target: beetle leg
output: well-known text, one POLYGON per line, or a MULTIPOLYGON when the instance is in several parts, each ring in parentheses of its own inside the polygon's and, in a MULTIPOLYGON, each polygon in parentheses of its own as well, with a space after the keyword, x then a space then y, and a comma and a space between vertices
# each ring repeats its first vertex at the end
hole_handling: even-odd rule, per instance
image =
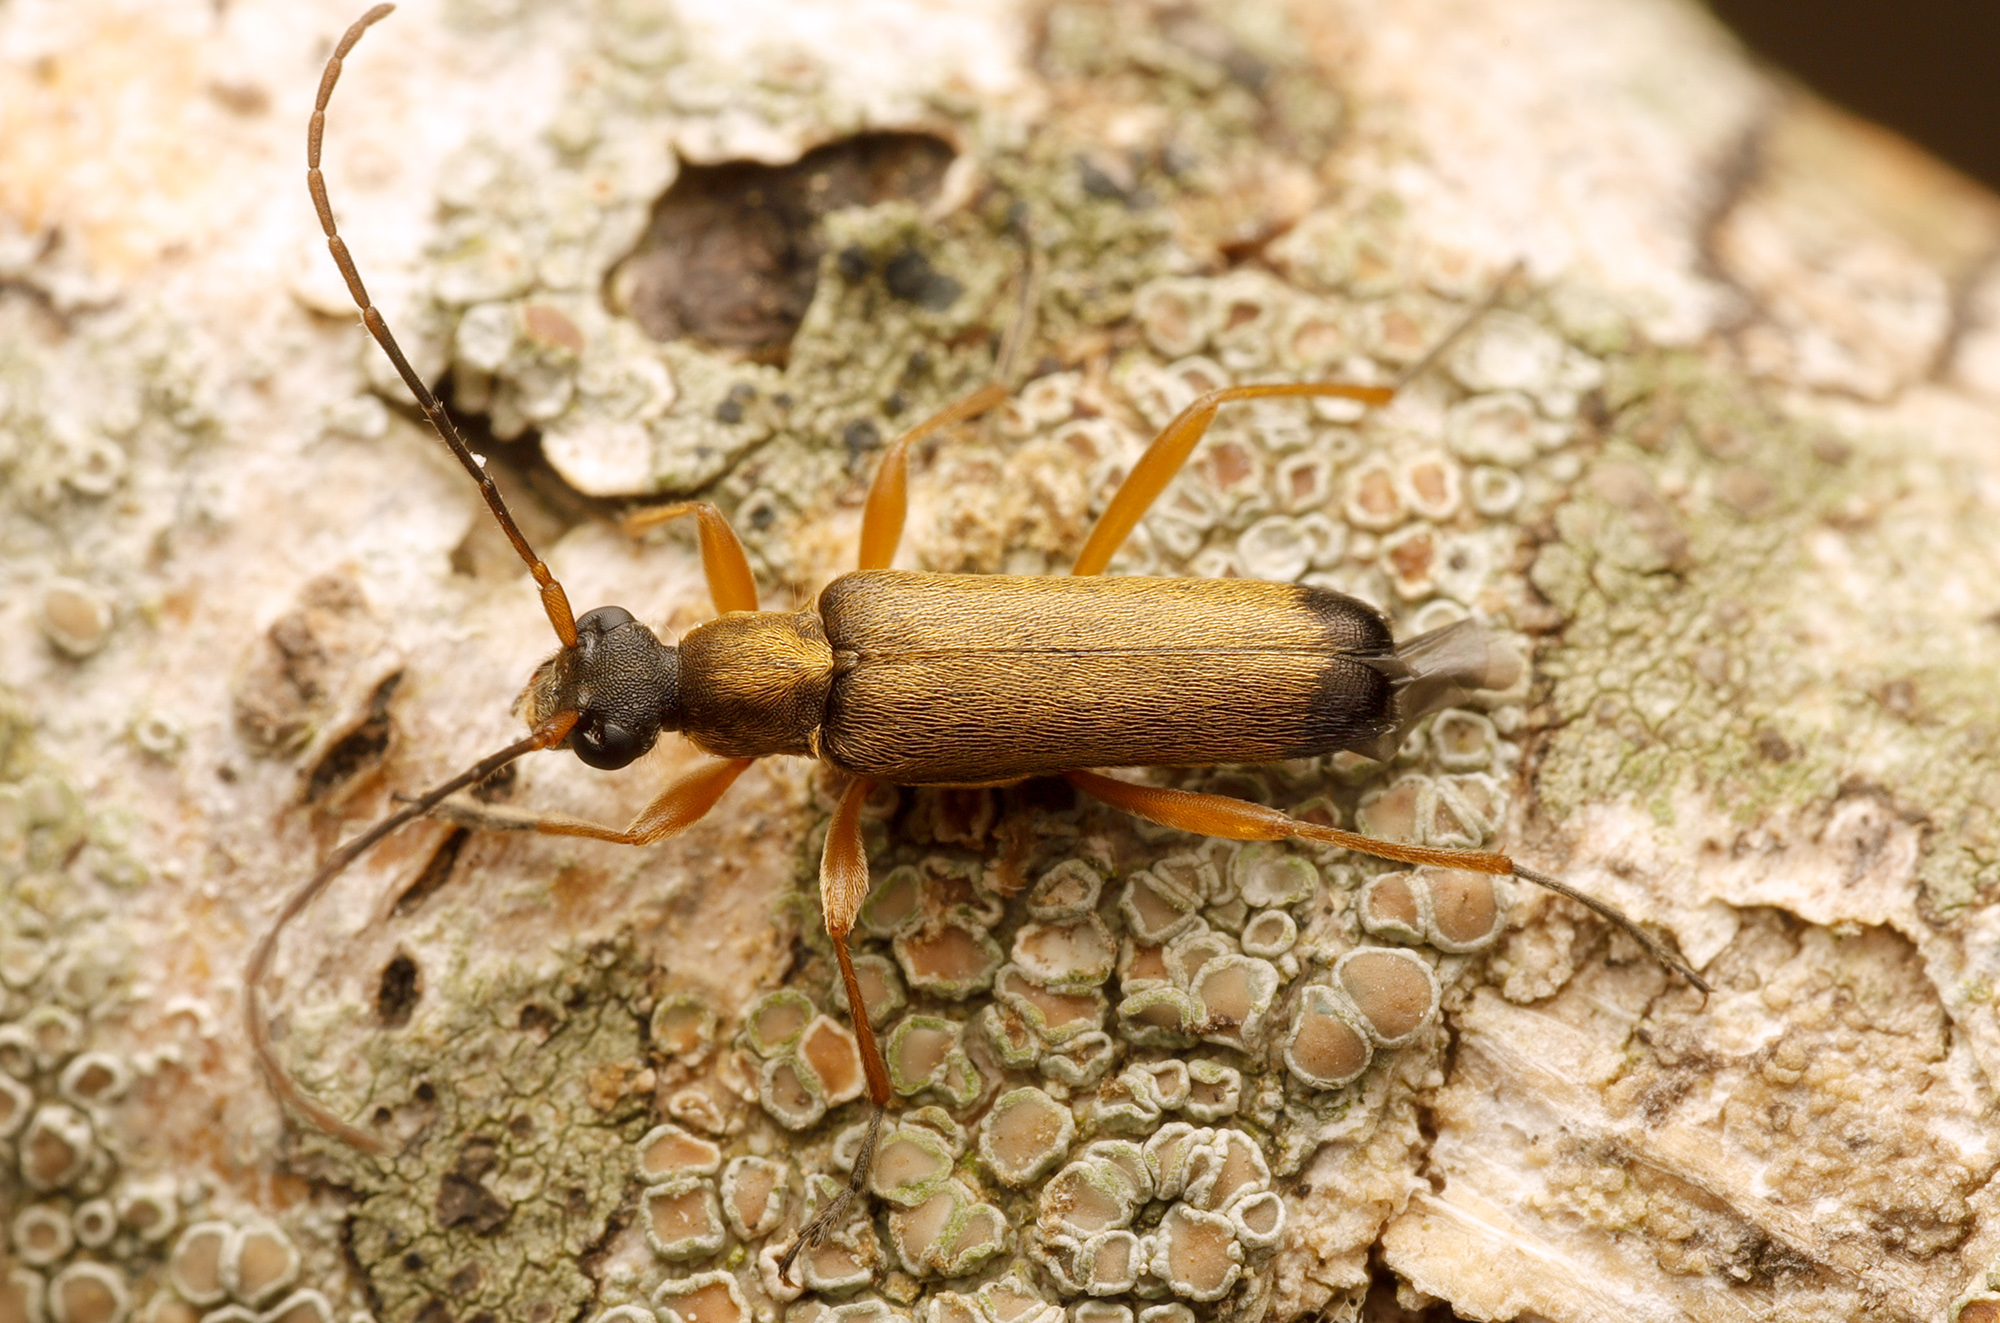
POLYGON ((445 802, 433 810, 431 815, 464 827, 480 830, 531 831, 543 834, 582 837, 624 845, 645 846, 679 834, 705 815, 755 758, 708 762, 670 784, 622 830, 561 814, 533 814, 458 798, 445 802))
POLYGON ((1110 806, 1146 820, 1204 836, 1241 840, 1303 839, 1393 861, 1517 877, 1580 902, 1631 936, 1658 962, 1706 993, 1710 987, 1686 960, 1644 930, 1614 906, 1584 894, 1558 880, 1522 866, 1498 852, 1443 849, 1382 840, 1290 817, 1266 806, 1227 797, 1130 783, 1087 770, 1064 773, 1073 785, 1110 806))
POLYGON ((742 544, 720 511, 710 503, 690 501, 628 512, 621 523, 627 534, 635 536, 683 514, 692 513, 697 516, 699 543, 709 591, 718 614, 758 610, 759 602, 755 582, 742 544))
POLYGON ((878 783, 871 778, 855 777, 842 794, 831 821, 822 860, 821 891, 824 922, 835 951, 862 1054, 870 1098, 879 1106, 886 1106, 890 1097, 890 1084, 851 959, 848 939, 871 885, 860 823, 861 806, 878 783))
POLYGON ((1006 388, 993 382, 954 403, 902 434, 886 449, 871 484, 864 509, 857 569, 888 569, 899 547, 907 509, 907 453, 911 444, 944 427, 981 415, 1005 399, 1006 388))
POLYGON ((838 803, 828 830, 821 869, 821 892, 824 920, 841 972, 873 1108, 869 1130, 856 1156, 848 1185, 802 1230, 779 1264, 780 1277, 789 1282, 791 1266, 799 1253, 813 1245, 846 1215, 852 1203, 866 1187, 891 1088, 850 955, 848 938, 871 885, 860 823, 861 806, 878 782, 858 776, 849 784, 838 803))
POLYGON ((1101 574, 1137 523, 1183 466, 1223 404, 1244 400, 1278 397, 1330 397, 1356 400, 1369 405, 1381 405, 1393 398, 1395 388, 1332 382, 1308 383, 1271 383, 1228 387, 1206 392, 1190 404, 1163 429, 1132 468, 1098 520, 1071 571, 1076 576, 1101 574))
POLYGON ((1456 325, 1390 387, 1330 382, 1257 384, 1229 387, 1207 392, 1190 404, 1162 430, 1127 476, 1098 521, 1071 571, 1074 576, 1101 574, 1133 528, 1181 468, 1223 404, 1250 399, 1280 397, 1326 397, 1352 399, 1371 406, 1386 404, 1402 387, 1434 365, 1464 334, 1495 306, 1524 267, 1516 261, 1481 302, 1466 313, 1456 325))

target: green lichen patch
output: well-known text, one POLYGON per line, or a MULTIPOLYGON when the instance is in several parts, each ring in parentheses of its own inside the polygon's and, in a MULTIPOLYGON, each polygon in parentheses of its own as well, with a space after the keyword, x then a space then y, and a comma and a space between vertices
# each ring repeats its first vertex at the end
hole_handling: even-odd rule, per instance
POLYGON ((86 1016, 110 1014, 120 1003, 130 952, 124 940, 106 932, 105 921, 117 911, 123 895, 143 885, 150 875, 131 815, 118 806, 93 803, 67 768, 45 756, 38 744, 34 713, 10 691, 0 687, 0 1016, 23 1014, 34 997, 48 998, 86 1016))
POLYGON ((1551 727, 1536 788, 1555 817, 1595 800, 1632 797, 1669 822, 1675 792, 1694 788, 1748 825, 1766 814, 1829 801, 1857 783, 1874 787, 1930 824, 1920 871, 1931 905, 1948 915, 2000 881, 2000 705, 1983 658, 1991 628, 1961 603, 1992 566, 1961 551, 1988 543, 1978 510, 1956 493, 1972 479, 1949 455, 1918 471, 1896 456, 1899 440, 1789 416, 1756 387, 1695 356, 1659 353, 1615 361, 1607 379, 1602 433, 1534 562, 1531 580, 1560 613, 1559 634, 1540 659, 1551 727))
POLYGON ((597 1295, 585 1266, 590 1250, 607 1236, 628 1200, 632 1144, 655 1120, 642 1068, 639 1015, 644 973, 627 948, 606 947, 553 954, 547 967, 481 959, 440 981, 406 1028, 371 1042, 373 1119, 408 1136, 393 1156, 377 1162, 321 1140, 306 1140, 309 1164, 354 1193, 348 1240, 384 1323, 433 1317, 551 1319, 576 1317, 597 1295))
POLYGON ((212 1101, 191 1102, 176 1010, 198 1017, 201 1010, 161 998, 130 937, 132 909, 150 899, 133 893, 149 876, 136 823, 40 746, 35 714, 10 692, 0 689, 0 1205, 7 1223, 7 1270, 0 1274, 0 1316, 63 1319, 177 1318, 194 1306, 232 1301, 248 1316, 267 1307, 271 1317, 330 1317, 329 1297, 346 1298, 344 1274, 313 1227, 314 1210, 295 1210, 284 1230, 260 1219, 220 1221, 210 1170, 186 1160, 181 1116, 201 1117, 203 1151, 213 1132, 212 1101), (303 1254, 292 1235, 303 1230, 309 1246, 303 1254))
POLYGON ((224 434, 214 368, 179 318, 142 305, 91 321, 89 331, 62 335, 48 306, 21 295, 0 300, 0 557, 18 570, 14 593, 33 606, 33 620, 43 643, 67 664, 84 663, 122 634, 156 624, 152 575, 180 547, 186 528, 215 514, 214 492, 204 486, 203 464, 224 434))

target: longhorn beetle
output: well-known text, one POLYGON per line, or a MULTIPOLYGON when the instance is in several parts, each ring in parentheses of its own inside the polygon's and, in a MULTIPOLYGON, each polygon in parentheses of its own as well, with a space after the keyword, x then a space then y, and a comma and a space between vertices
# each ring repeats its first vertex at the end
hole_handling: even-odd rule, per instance
MULTIPOLYGON (((247 1037, 275 1093, 318 1128, 367 1152, 385 1145, 303 1093, 272 1049, 261 989, 282 931, 344 868, 406 823, 437 810, 474 824, 646 846, 679 833, 700 819, 757 758, 775 754, 814 757, 849 776, 832 815, 820 872, 824 923, 838 962, 873 1107, 870 1127, 846 1189, 801 1232, 782 1266, 830 1227, 865 1184, 891 1087, 850 956, 848 938, 870 886, 859 812, 877 784, 984 786, 1051 774, 1124 813, 1200 835, 1241 840, 1301 839, 1389 860, 1519 877, 1581 902, 1629 934, 1654 958, 1705 992, 1708 986, 1686 961, 1614 908, 1499 853, 1433 848, 1368 838, 1252 803, 1119 780, 1092 768, 1273 762, 1346 750, 1387 757, 1413 721, 1478 689, 1506 687, 1512 661, 1470 620, 1397 643, 1374 607, 1326 589, 1251 581, 1102 577, 1109 560, 1184 463, 1223 404, 1270 397, 1331 397, 1382 406, 1398 388, 1330 382, 1241 385, 1208 391, 1172 420, 1137 461, 1099 519, 1067 578, 904 573, 889 569, 905 522, 908 450, 915 441, 1001 404, 1004 387, 987 384, 905 434, 887 447, 865 501, 858 570, 833 580, 808 611, 763 612, 743 546, 714 505, 683 501, 637 515, 639 527, 693 515, 708 588, 720 615, 670 646, 621 607, 601 606, 575 618, 563 589, 530 546, 454 422, 399 348, 338 232, 319 166, 325 113, 347 54, 393 6, 377 5, 348 28, 325 66, 308 132, 308 184, 328 245, 363 320, 531 573, 561 648, 535 670, 522 699, 530 733, 414 799, 337 849, 285 901, 245 967, 247 1037), (715 758, 667 787, 622 830, 562 816, 503 815, 444 802, 531 751, 565 747, 595 769, 626 767, 675 730, 715 758)), ((1423 372, 1488 305, 1480 305, 1402 381, 1423 372)))

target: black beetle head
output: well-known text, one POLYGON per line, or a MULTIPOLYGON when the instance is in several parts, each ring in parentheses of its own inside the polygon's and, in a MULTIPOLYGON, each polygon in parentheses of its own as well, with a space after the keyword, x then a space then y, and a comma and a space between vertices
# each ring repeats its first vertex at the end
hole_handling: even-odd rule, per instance
POLYGON ((522 696, 523 714, 532 726, 566 710, 579 714, 567 744, 588 766, 610 771, 625 767, 651 749, 662 731, 680 728, 679 653, 621 607, 607 606, 588 611, 576 620, 577 642, 541 664, 522 696))

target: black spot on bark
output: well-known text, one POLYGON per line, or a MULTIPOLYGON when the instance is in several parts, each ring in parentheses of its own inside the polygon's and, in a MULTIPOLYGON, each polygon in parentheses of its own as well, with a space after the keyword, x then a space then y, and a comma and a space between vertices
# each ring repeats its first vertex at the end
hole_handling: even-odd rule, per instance
POLYGON ((493 1235, 507 1222, 512 1206, 481 1183, 484 1176, 498 1163, 497 1143, 490 1137, 476 1136, 468 1139, 453 1170, 441 1179, 435 1210, 439 1226, 444 1229, 467 1226, 478 1236, 493 1235))
POLYGON ((439 1227, 446 1229, 467 1225, 475 1234, 483 1236, 494 1234, 506 1221, 512 1209, 505 1201, 477 1182, 448 1174, 441 1182, 436 1208, 439 1227))
POLYGON ((1127 198, 1127 190, 1106 169, 1087 157, 1078 159, 1079 181, 1086 195, 1096 198, 1124 202, 1127 198))
POLYGON ((964 290, 959 281, 936 270, 927 254, 915 248, 907 248, 889 260, 884 270, 884 282, 891 295, 930 311, 942 311, 950 307, 964 290))
POLYGON ((1761 727, 1754 734, 1754 742, 1759 755, 1769 761, 1776 763, 1790 762, 1798 753, 1780 732, 1770 727, 1761 727))
POLYGON ((415 961, 406 953, 399 953, 384 967, 378 986, 376 1009, 378 1021, 384 1028, 399 1029, 408 1024, 422 991, 420 970, 415 961))
POLYGON ((843 280, 851 284, 857 284, 864 280, 873 272, 873 261, 867 252, 858 246, 850 245, 839 252, 836 257, 836 267, 843 280))
POLYGON ((332 742, 308 773, 304 799, 307 804, 315 803, 379 762, 394 732, 387 708, 402 677, 400 670, 384 679, 371 695, 365 715, 347 734, 332 742))
POLYGON ((742 421, 748 405, 756 399, 757 389, 749 383, 740 382, 731 386, 725 398, 715 409, 714 416, 717 421, 733 425, 742 421))
POLYGON ((881 434, 874 422, 866 418, 849 423, 842 431, 842 440, 850 455, 857 455, 865 451, 877 448, 881 445, 881 434))

